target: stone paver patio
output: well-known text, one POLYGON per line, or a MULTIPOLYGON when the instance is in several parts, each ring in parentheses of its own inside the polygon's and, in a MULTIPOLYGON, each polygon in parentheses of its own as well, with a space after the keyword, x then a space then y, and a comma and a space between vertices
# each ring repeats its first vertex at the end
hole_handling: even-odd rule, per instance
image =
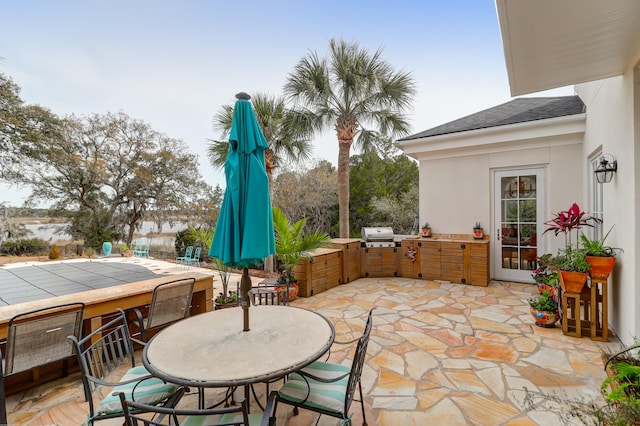
MULTIPOLYGON (((369 425, 546 425, 559 423, 558 417, 547 411, 523 411, 522 404, 525 388, 536 391, 588 398, 600 398, 600 386, 605 377, 600 356, 603 348, 618 348, 620 344, 614 336, 608 343, 594 342, 587 337, 579 338, 564 336, 560 327, 548 329, 535 326, 525 300, 537 294, 535 286, 523 284, 492 282, 488 288, 401 278, 362 278, 308 298, 298 298, 293 305, 317 311, 329 318, 336 326, 337 340, 347 340, 361 334, 368 310, 375 306, 374 325, 362 379, 369 425)), ((58 424, 62 425, 79 424, 84 420, 87 405, 82 400, 81 386, 77 376, 8 397, 7 406, 11 424, 37 425, 58 424)), ((303 411, 296 417, 292 417, 289 406, 279 406, 278 425, 311 425, 317 416, 303 411)), ((349 362, 349 351, 335 345, 330 358, 335 362, 349 362)), ((352 404, 354 425, 362 424, 359 403, 352 404)), ((337 425, 339 421, 322 415, 319 425, 337 425)))

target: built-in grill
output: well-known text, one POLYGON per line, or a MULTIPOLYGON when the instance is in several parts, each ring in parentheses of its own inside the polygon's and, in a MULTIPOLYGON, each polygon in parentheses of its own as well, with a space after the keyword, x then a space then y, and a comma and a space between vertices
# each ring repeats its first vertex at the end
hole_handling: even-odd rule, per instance
POLYGON ((392 227, 362 227, 362 238, 364 241, 364 247, 395 247, 396 245, 394 241, 394 233, 392 227))

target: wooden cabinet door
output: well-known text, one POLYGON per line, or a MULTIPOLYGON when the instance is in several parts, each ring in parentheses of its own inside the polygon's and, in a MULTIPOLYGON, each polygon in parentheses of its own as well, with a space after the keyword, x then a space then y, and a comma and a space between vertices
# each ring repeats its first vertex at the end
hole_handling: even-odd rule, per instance
POLYGON ((465 251, 467 251, 467 244, 456 242, 441 242, 441 272, 442 280, 450 281, 456 283, 466 283, 465 266, 465 251))
POLYGON ((442 280, 441 255, 441 243, 434 241, 419 241, 421 278, 427 280, 442 280))

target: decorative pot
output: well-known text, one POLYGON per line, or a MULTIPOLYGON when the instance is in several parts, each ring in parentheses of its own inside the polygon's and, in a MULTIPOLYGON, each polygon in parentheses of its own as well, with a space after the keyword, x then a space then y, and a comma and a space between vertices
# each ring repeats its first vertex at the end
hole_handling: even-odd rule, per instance
POLYGON ((612 271, 616 261, 616 257, 610 256, 611 257, 590 256, 586 256, 586 258, 591 267, 590 274, 592 278, 603 279, 607 279, 612 271))
POLYGON ((422 231, 422 237, 428 238, 431 237, 432 233, 431 228, 423 228, 422 231))
POLYGON ((239 302, 237 301, 233 302, 225 302, 227 303, 214 302, 214 309, 217 310, 230 308, 237 307, 239 306, 239 302))
POLYGON ((561 318, 558 312, 548 311, 544 311, 538 310, 530 306, 530 311, 535 320, 535 324, 540 327, 549 328, 555 327, 555 323, 561 318))
POLYGON ((565 271, 559 270, 559 274, 561 286, 564 292, 571 293, 581 293, 588 278, 588 273, 582 272, 565 271))
POLYGON ((112 247, 112 243, 110 242, 103 242, 102 247, 102 249, 103 255, 107 257, 111 255, 112 247))
POLYGON ((483 239, 484 234, 483 229, 484 228, 474 228, 473 231, 473 235, 474 239, 483 239))
MULTIPOLYGON (((299 292, 299 287, 297 283, 295 282, 291 282, 293 283, 289 283, 289 289, 287 297, 288 297, 288 301, 290 302, 296 299, 299 292)), ((278 287, 275 290, 279 292, 285 290, 285 285, 278 287)), ((282 294, 280 297, 280 301, 284 303, 284 297, 282 294)))
POLYGON ((557 301, 557 288, 551 285, 549 285, 545 283, 538 282, 536 283, 539 293, 541 294, 546 290, 548 290, 552 298, 557 301))

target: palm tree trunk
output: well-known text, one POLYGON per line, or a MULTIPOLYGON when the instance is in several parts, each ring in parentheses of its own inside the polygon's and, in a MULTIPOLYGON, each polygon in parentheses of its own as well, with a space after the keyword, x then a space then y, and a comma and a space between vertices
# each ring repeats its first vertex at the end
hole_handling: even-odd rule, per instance
POLYGON ((338 173, 338 192, 339 210, 340 238, 349 238, 350 231, 349 212, 349 192, 350 188, 349 179, 350 149, 353 140, 339 140, 338 173))

